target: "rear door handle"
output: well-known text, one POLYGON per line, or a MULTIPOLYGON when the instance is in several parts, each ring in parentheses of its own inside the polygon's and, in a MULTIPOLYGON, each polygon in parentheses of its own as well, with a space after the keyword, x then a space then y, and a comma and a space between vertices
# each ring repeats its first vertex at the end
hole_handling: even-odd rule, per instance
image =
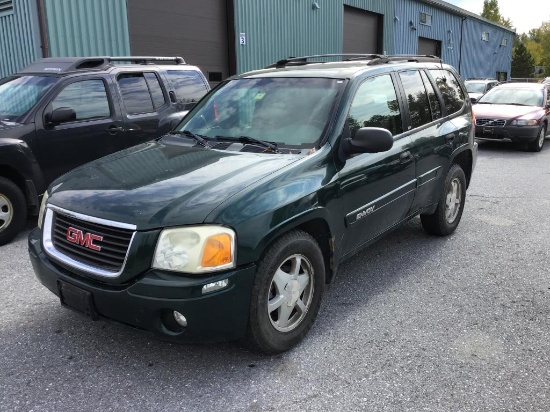
POLYGON ((119 126, 113 125, 112 125, 105 130, 110 134, 113 135, 117 134, 117 132, 121 132, 124 131, 124 128, 119 126))

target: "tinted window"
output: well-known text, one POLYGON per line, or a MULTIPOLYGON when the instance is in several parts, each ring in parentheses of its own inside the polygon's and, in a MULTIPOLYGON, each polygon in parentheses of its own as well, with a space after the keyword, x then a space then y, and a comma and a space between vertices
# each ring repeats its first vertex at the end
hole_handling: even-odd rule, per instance
POLYGON ((152 99, 145 79, 142 73, 126 73, 128 74, 123 74, 118 77, 118 81, 122 97, 127 113, 131 114, 146 113, 153 112, 154 110, 152 99))
POLYGON ((417 71, 407 71, 399 73, 404 89, 409 110, 411 124, 412 128, 417 128, 432 121, 429 103, 427 94, 419 72, 417 71))
POLYGON ((192 106, 206 94, 207 89, 201 75, 195 71, 173 70, 169 70, 167 73, 168 78, 172 86, 175 90, 177 101, 186 105, 192 106))
POLYGON ((463 107, 464 101, 464 95, 457 79, 452 73, 446 70, 439 69, 429 70, 443 96, 443 100, 447 110, 447 114, 451 114, 459 111, 463 107))
POLYGON ((421 72, 422 79, 426 88, 428 94, 428 98, 432 115, 432 120, 435 120, 441 118, 441 107, 440 102, 433 86, 424 72, 421 72))
POLYGON ((97 118, 105 118, 110 116, 110 111, 108 99, 104 84, 102 80, 87 80, 73 83, 65 87, 51 103, 52 110, 61 107, 69 107, 76 111, 76 120, 85 120, 97 118))
POLYGON ((145 73, 144 76, 146 80, 152 99, 155 110, 165 104, 165 98, 159 81, 155 73, 145 73))
POLYGON ((401 116, 394 86, 391 78, 388 74, 368 79, 362 83, 354 97, 348 116, 348 121, 352 135, 361 127, 379 127, 387 129, 394 135, 396 135, 403 132, 401 116))

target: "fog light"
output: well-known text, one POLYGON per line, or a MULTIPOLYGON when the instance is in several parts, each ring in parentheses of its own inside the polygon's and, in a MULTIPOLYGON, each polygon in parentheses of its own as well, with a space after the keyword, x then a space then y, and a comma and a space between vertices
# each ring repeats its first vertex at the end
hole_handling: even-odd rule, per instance
POLYGON ((174 311, 173 313, 175 321, 181 326, 184 327, 188 326, 187 325, 187 321, 185 317, 179 312, 178 311, 174 311))
POLYGON ((202 293, 204 294, 219 290, 224 288, 227 287, 229 282, 227 278, 223 280, 211 283, 204 285, 202 289, 202 293))

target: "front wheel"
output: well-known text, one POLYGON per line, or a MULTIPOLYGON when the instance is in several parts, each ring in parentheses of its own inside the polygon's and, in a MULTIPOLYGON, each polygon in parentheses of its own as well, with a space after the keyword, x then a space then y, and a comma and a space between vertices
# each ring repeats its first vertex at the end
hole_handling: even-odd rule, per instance
POLYGON ((537 138, 528 144, 528 150, 534 152, 540 152, 542 149, 544 145, 546 133, 546 126, 543 124, 540 129, 537 138))
POLYGON ((247 334, 247 340, 256 349, 265 353, 279 353, 290 349, 303 339, 311 327, 318 313, 324 288, 325 270, 323 254, 314 238, 302 231, 295 231, 284 235, 276 241, 264 255, 259 263, 252 293, 247 334))
POLYGON ((26 221, 27 211, 27 207, 25 197, 20 188, 10 180, 0 177, 0 246, 10 242, 20 231, 23 227, 26 221))
POLYGON ((436 210, 433 214, 420 216, 423 228, 427 233, 442 236, 450 235, 455 230, 459 223, 463 212, 466 193, 466 182, 465 175, 460 165, 454 164, 450 169, 445 179, 443 191, 438 202, 436 210))

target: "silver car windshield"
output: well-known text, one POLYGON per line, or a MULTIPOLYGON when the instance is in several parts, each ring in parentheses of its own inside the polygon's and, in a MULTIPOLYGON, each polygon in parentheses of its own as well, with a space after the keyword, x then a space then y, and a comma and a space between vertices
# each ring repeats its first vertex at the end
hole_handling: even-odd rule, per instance
POLYGON ((492 89, 479 100, 478 103, 495 104, 525 105, 528 106, 543 106, 543 94, 542 90, 538 90, 525 88, 497 88, 492 89))
POLYGON ((198 105, 177 128, 176 132, 189 131, 209 139, 223 138, 228 140, 241 138, 245 136, 289 147, 312 147, 319 141, 328 122, 332 108, 340 91, 344 84, 344 80, 320 78, 257 78, 232 80, 211 94, 198 105))
POLYGON ((11 121, 15 121, 30 110, 50 87, 58 81, 58 78, 50 76, 23 76, 15 78, 4 83, 0 84, 0 120, 11 121))

